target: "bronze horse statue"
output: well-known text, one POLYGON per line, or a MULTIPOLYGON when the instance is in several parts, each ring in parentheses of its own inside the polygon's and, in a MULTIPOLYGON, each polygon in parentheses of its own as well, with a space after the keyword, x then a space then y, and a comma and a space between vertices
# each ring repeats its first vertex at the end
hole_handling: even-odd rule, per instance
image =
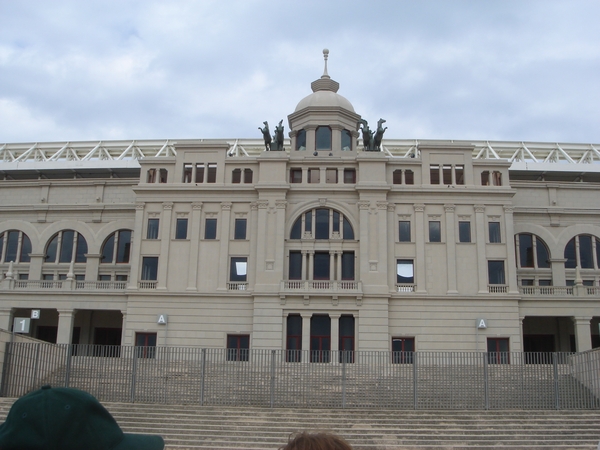
POLYGON ((373 137, 374 144, 373 146, 375 151, 380 151, 381 144, 383 135, 387 127, 383 128, 381 125, 387 121, 383 119, 380 119, 377 123, 377 129, 374 138, 373 137))
POLYGON ((262 123, 265 125, 264 128, 258 127, 258 129, 262 132, 264 140, 265 146, 265 151, 270 151, 271 149, 271 141, 272 141, 268 124, 267 120, 262 123))

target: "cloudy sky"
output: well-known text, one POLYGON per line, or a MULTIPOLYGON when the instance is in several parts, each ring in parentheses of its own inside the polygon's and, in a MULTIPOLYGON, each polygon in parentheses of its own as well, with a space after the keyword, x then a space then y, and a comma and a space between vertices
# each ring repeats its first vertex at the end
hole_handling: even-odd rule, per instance
POLYGON ((330 49, 328 72, 341 85, 339 93, 351 101, 357 113, 373 124, 381 117, 387 120, 386 138, 411 139, 471 139, 600 143, 600 0, 400 0, 374 1, 282 0, 0 0, 0 143, 124 139, 261 138, 259 127, 265 119, 274 124, 294 111, 296 104, 310 92, 310 83, 323 73, 322 48, 330 49))

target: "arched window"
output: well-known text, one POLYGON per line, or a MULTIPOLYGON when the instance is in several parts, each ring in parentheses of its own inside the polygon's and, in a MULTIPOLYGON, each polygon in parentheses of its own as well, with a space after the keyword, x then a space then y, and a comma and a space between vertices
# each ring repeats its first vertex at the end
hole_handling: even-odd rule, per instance
POLYGON ((130 259, 131 241, 131 230, 119 230, 110 235, 103 244, 101 252, 101 264, 124 264, 129 263, 130 259))
POLYGON ((332 146, 332 142, 331 129, 327 126, 321 126, 317 127, 315 136, 316 140, 316 150, 319 151, 327 150, 331 150, 332 146))
POLYGON ((522 233, 515 236, 515 242, 517 258, 517 263, 519 268, 550 268, 550 256, 548 248, 542 239, 533 234, 522 233))
POLYGON ((84 263, 88 260, 85 255, 88 251, 87 243, 84 237, 79 233, 73 230, 63 230, 54 235, 47 246, 45 254, 46 254, 45 261, 49 263, 69 263, 73 262, 78 263, 84 263))
POLYGON ((11 230, 0 234, 0 261, 8 263, 9 262, 19 263, 30 262, 30 254, 32 250, 31 246, 31 242, 27 235, 21 231, 15 230, 11 230))
POLYGON ((290 239, 300 239, 304 238, 313 239, 335 239, 354 240, 354 234, 353 229, 348 219, 339 212, 335 210, 326 208, 317 208, 306 212, 295 221, 290 232, 290 239))
POLYGON ((564 254, 565 262, 565 268, 574 268, 578 266, 583 269, 599 269, 600 253, 600 240, 594 236, 581 234, 575 237, 568 242, 565 248, 564 254))

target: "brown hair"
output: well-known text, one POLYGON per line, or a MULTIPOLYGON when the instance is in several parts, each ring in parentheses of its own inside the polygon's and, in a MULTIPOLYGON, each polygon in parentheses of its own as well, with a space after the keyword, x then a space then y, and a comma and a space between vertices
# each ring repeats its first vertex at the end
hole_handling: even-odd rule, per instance
POLYGON ((291 435, 287 444, 279 448, 279 450, 352 450, 352 447, 342 438, 334 434, 326 432, 311 433, 305 432, 295 434, 291 435))

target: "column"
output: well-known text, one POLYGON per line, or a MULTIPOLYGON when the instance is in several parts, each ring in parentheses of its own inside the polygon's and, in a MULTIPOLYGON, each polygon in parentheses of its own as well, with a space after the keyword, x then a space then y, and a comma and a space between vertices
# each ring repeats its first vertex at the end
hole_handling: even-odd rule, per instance
POLYGON ((100 264, 101 254, 92 254, 88 253, 86 256, 86 263, 85 280, 92 280, 94 281, 98 279, 99 268, 100 264))
POLYGON ((274 247, 274 266, 273 270, 277 273, 284 274, 284 265, 285 255, 282 249, 285 247, 285 220, 287 201, 283 200, 275 200, 275 211, 276 215, 275 220, 274 247))
POLYGON ((426 268, 425 245, 425 228, 424 213, 425 205, 421 204, 414 204, 415 218, 415 233, 416 255, 416 260, 414 266, 415 274, 416 292, 426 293, 426 268))
POLYGON ((228 202, 223 202, 221 205, 221 214, 219 231, 220 247, 219 261, 218 290, 226 289, 228 280, 229 254, 230 229, 231 213, 231 209, 232 203, 228 202))
POLYGON ((251 267, 248 268, 248 281, 252 287, 256 285, 256 276, 258 268, 258 264, 259 260, 257 256, 258 230, 258 206, 256 202, 252 202, 250 205, 250 213, 248 217, 248 224, 247 235, 250 242, 249 267, 251 261, 251 267))
POLYGON ((308 252, 307 250, 308 262, 308 280, 311 281, 313 280, 314 268, 314 250, 309 250, 308 252))
POLYGON ((121 311, 122 315, 122 328, 121 345, 132 345, 135 343, 133 342, 128 342, 127 339, 127 320, 126 322, 127 312, 125 311, 121 311))
MULTIPOLYGON (((336 251, 330 251, 329 254, 329 277, 330 281, 336 280, 336 251)), ((333 285, 333 283, 330 284, 333 285)))
MULTIPOLYGON (((331 341, 331 350, 336 353, 339 349, 339 321, 341 314, 329 314, 331 322, 331 333, 330 337, 331 341)), ((334 356, 336 355, 332 355, 332 362, 335 362, 334 356)))
MULTIPOLYGON (((312 313, 301 313, 302 321, 302 350, 306 352, 303 354, 308 354, 308 350, 310 350, 310 329, 312 313)), ((310 362, 310 357, 304 362, 310 362)))
POLYGON ((447 272, 447 294, 458 294, 457 285, 456 254, 455 211, 455 206, 449 204, 444 205, 445 213, 446 242, 447 272))
POLYGON ((268 200, 258 200, 256 203, 258 211, 256 242, 256 257, 257 267, 255 268, 257 276, 256 280, 256 284, 259 284, 263 283, 265 268, 266 270, 266 263, 267 255, 266 257, 267 242, 269 238, 267 226, 268 204, 268 200))
POLYGON ((336 260, 336 275, 335 279, 338 281, 342 281, 342 251, 334 251, 335 256, 336 260))
POLYGON ((136 208, 134 229, 132 238, 131 260, 131 267, 130 271, 128 289, 137 289, 138 285, 139 272, 139 268, 141 261, 141 244, 144 220, 145 203, 136 203, 135 208, 136 208))
POLYGON ((485 216, 484 218, 485 209, 485 205, 475 205, 475 224, 476 240, 477 256, 478 278, 478 293, 482 294, 488 293, 487 284, 488 286, 487 273, 486 246, 485 221, 485 216))
POLYGON ((377 201, 377 235, 376 240, 378 247, 378 252, 377 259, 378 263, 377 268, 380 275, 378 278, 379 284, 387 284, 388 262, 388 258, 389 242, 395 242, 393 241, 388 241, 388 201, 377 201))
POLYGON ((581 352, 589 350, 592 348, 591 341, 591 328, 590 326, 591 318, 585 317, 575 317, 575 332, 576 340, 577 352, 581 352))
POLYGON ((365 275, 369 273, 369 259, 371 258, 369 240, 369 209, 370 201, 358 201, 359 214, 360 220, 358 233, 360 237, 360 256, 361 254, 360 263, 360 272, 359 279, 363 279, 365 275))
POLYGON ((197 282, 198 272, 200 236, 202 203, 200 201, 196 203, 192 203, 192 212, 190 220, 190 249, 188 265, 188 283, 186 290, 189 291, 197 291, 197 282))
POLYGON ((69 344, 71 343, 73 327, 73 322, 75 313, 74 310, 58 310, 59 317, 58 324, 57 340, 57 344, 69 344))
POLYGON ((169 261, 169 251, 170 245, 173 202, 163 202, 163 213, 160 222, 160 235, 161 239, 159 260, 157 290, 166 290, 167 288, 168 271, 169 261))
POLYGON ((513 214, 514 208, 510 205, 505 205, 504 208, 505 218, 507 262, 507 275, 508 293, 518 293, 517 278, 516 271, 515 250, 514 231, 513 214))
POLYGON ((398 221, 396 220, 395 211, 396 208, 394 204, 389 203, 387 209, 387 220, 388 224, 387 229, 387 241, 389 244, 387 251, 387 282, 390 289, 394 289, 396 278, 395 244, 397 241, 398 225, 398 221))
POLYGON ((13 309, 11 308, 3 308, 1 309, 0 310, 0 329, 3 330, 10 331, 12 326, 12 321, 13 309))

